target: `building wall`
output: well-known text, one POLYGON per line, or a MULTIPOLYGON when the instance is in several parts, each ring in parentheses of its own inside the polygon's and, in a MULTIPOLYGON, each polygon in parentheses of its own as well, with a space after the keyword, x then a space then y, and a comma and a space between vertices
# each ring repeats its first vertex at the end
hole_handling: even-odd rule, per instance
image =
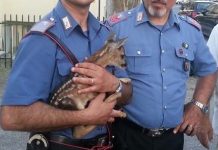
MULTIPOLYGON (((18 20, 21 19, 21 15, 23 14, 25 19, 27 20, 27 16, 29 15, 31 16, 35 15, 37 16, 42 15, 42 16, 49 12, 56 4, 58 0, 1 0, 0 7, 0 23, 3 19, 4 14, 15 16, 17 13, 18 15, 18 20)), ((98 4, 99 0, 95 0, 92 4, 90 10, 93 12, 95 16, 98 16, 98 4)), ((104 16, 105 12, 104 7, 105 9, 106 1, 107 0, 100 0, 101 2, 101 18, 104 16)), ((16 17, 12 17, 13 20, 16 17)))

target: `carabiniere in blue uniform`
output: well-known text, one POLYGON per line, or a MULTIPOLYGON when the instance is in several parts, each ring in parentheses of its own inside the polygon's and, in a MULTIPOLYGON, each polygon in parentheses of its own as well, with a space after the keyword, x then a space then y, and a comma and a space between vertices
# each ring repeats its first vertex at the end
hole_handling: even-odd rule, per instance
POLYGON ((107 23, 112 27, 118 38, 129 37, 125 45, 125 53, 127 64, 127 72, 132 81, 133 89, 133 95, 130 104, 124 107, 125 112, 127 113, 128 119, 141 126, 142 127, 151 129, 168 128, 173 128, 182 122, 184 103, 186 95, 186 83, 189 76, 191 62, 192 62, 194 74, 198 76, 205 76, 215 72, 216 70, 216 64, 207 47, 199 26, 195 21, 190 18, 178 15, 171 11, 167 23, 162 27, 153 25, 149 20, 144 7, 142 4, 132 10, 115 15, 108 19, 107 23))
MULTIPOLYGON (((30 105, 38 100, 48 103, 48 99, 49 95, 67 76, 70 72, 72 65, 63 53, 55 43, 51 41, 48 37, 34 34, 25 37, 20 43, 14 64, 15 67, 12 68, 12 73, 9 78, 3 98, 2 105, 30 105)), ((48 31, 56 35, 72 52, 80 62, 94 53, 102 47, 107 39, 109 35, 109 29, 104 25, 97 21, 91 13, 89 13, 88 20, 88 32, 83 32, 81 28, 77 22, 70 15, 59 1, 57 5, 52 12, 48 14, 45 18, 34 27, 34 29, 43 32, 48 31)), ((96 129, 83 138, 90 138, 103 133, 106 133, 106 127, 100 126, 96 128, 96 129)), ((53 135, 61 135, 72 138, 72 134, 71 129, 67 129, 59 131, 52 132, 53 135)))

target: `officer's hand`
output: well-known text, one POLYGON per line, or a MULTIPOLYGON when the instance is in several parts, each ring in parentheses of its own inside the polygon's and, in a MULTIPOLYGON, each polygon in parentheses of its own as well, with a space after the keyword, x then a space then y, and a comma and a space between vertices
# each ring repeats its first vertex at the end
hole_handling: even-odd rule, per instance
POLYGON ((202 119, 198 129, 197 130, 196 135, 201 144, 206 148, 209 149, 209 140, 210 142, 213 138, 213 129, 210 121, 208 116, 204 115, 202 119))
POLYGON ((109 72, 105 69, 95 64, 91 63, 83 62, 85 63, 79 63, 73 68, 72 69, 73 72, 78 73, 82 75, 84 75, 87 77, 74 77, 73 79, 75 83, 90 85, 88 88, 82 89, 77 92, 79 93, 98 92, 114 92, 117 88, 119 85, 119 80, 109 72))
POLYGON ((196 133, 202 118, 204 114, 201 111, 198 107, 191 103, 189 103, 185 105, 184 114, 183 118, 182 123, 175 128, 174 131, 175 135, 178 132, 183 132, 190 136, 192 136, 196 135, 196 133))
POLYGON ((115 110, 113 109, 116 103, 116 100, 110 102, 106 102, 104 101, 105 97, 105 94, 102 93, 100 94, 90 102, 89 106, 84 111, 86 112, 85 115, 87 123, 88 124, 92 125, 96 124, 105 124, 109 121, 110 122, 114 121, 114 118, 117 117, 123 117, 123 112, 121 111, 115 110))

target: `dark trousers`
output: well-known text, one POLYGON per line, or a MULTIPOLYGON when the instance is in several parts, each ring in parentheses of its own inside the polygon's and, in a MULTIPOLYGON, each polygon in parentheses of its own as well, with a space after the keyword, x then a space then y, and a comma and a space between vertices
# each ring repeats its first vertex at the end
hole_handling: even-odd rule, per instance
POLYGON ((125 122, 121 121, 123 120, 117 120, 113 125, 113 135, 115 135, 114 143, 114 150, 183 150, 184 139, 184 135, 183 133, 175 134, 172 132, 168 132, 163 134, 159 137, 152 137, 145 134, 139 130, 134 128, 135 127, 130 126, 125 122))

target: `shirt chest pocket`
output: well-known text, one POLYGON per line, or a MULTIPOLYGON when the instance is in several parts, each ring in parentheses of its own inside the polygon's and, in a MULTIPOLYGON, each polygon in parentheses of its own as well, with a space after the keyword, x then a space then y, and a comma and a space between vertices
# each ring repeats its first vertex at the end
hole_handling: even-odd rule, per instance
POLYGON ((65 55, 60 51, 57 53, 57 59, 56 57, 57 61, 57 64, 58 72, 61 77, 65 77, 69 75, 71 67, 73 67, 73 66, 69 61, 65 55))
POLYGON ((151 62, 152 50, 147 46, 145 47, 149 48, 147 49, 144 48, 145 46, 133 45, 129 46, 125 46, 125 52, 127 67, 127 71, 131 73, 140 74, 149 74, 152 68, 152 60, 151 62))
POLYGON ((176 56, 180 59, 186 59, 190 61, 193 61, 194 59, 194 47, 192 48, 190 47, 189 49, 179 48, 175 48, 176 56))
POLYGON ((192 68, 192 63, 191 63, 194 59, 194 53, 195 47, 191 46, 190 47, 185 49, 186 48, 181 48, 179 47, 175 48, 175 51, 176 57, 178 61, 177 60, 177 65, 181 66, 182 73, 183 71, 185 75, 189 75, 189 73, 192 68))

